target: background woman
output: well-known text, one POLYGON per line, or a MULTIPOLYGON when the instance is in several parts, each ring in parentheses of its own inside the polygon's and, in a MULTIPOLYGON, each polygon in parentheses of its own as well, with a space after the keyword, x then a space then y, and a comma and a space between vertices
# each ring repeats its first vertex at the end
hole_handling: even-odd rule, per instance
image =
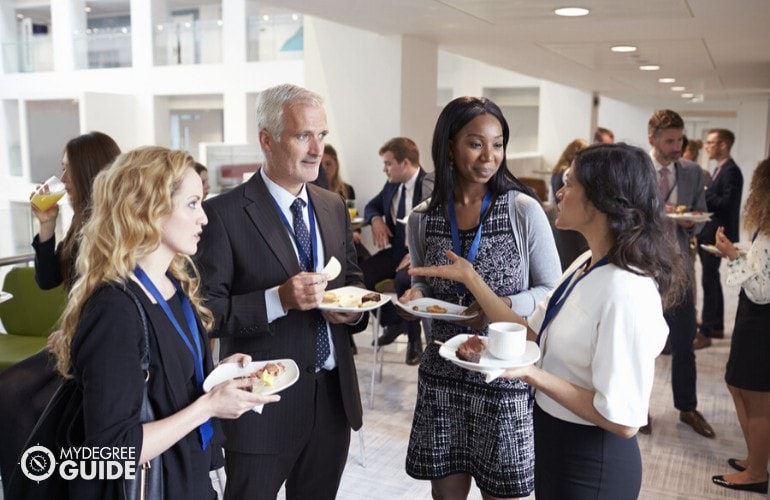
POLYGON ((76 277, 74 267, 79 241, 79 231, 89 218, 91 209, 90 205, 93 180, 98 173, 112 162, 121 152, 115 141, 106 134, 94 131, 77 137, 68 142, 63 153, 61 179, 65 186, 74 214, 70 227, 64 239, 57 247, 54 234, 59 210, 58 204, 53 205, 49 210, 42 212, 32 205, 32 211, 39 221, 39 232, 35 237, 32 244, 35 251, 35 276, 39 286, 43 289, 51 289, 64 282, 67 289, 71 288, 76 277))
MULTIPOLYGON (((462 97, 451 101, 440 114, 433 137, 432 152, 436 175, 434 191, 426 209, 417 208, 409 218, 409 251, 414 266, 447 264, 445 250, 456 242, 458 254, 468 255, 474 266, 489 284, 496 300, 523 315, 529 315, 558 278, 559 264, 549 225, 540 204, 507 169, 505 153, 509 138, 509 127, 498 106, 484 98, 462 97)), ((416 479, 430 479, 434 498, 466 498, 473 478, 485 499, 528 496, 533 486, 533 451, 531 414, 528 408, 528 387, 519 380, 497 380, 488 384, 482 374, 468 372, 439 358, 437 344, 428 344, 419 369, 418 394, 406 463, 407 473, 416 479)), ((445 279, 414 279, 412 287, 399 299, 403 302, 427 296, 470 306, 474 301, 473 294, 445 279)), ((486 335, 486 319, 480 313, 478 318, 460 325, 438 320, 432 320, 432 338, 441 342, 465 331, 486 335)))
POLYGON ((354 188, 351 185, 344 182, 339 173, 339 161, 337 151, 331 145, 327 144, 324 147, 324 151, 321 164, 326 174, 328 183, 328 190, 338 193, 346 200, 356 200, 354 188))
POLYGON ((761 162, 753 174, 749 195, 744 210, 744 226, 754 237, 747 254, 741 254, 725 235, 722 226, 716 232, 716 246, 729 261, 727 285, 740 285, 741 289, 725 378, 734 402, 739 422, 748 450, 748 458, 741 460, 730 458, 727 463, 739 472, 712 477, 713 482, 726 488, 766 493, 768 489, 767 463, 770 456, 770 366, 766 357, 770 350, 770 337, 767 332, 770 321, 770 157, 761 162))
POLYGON ((535 494, 538 499, 588 498, 637 499, 641 483, 641 458, 635 434, 646 421, 654 373, 654 360, 663 347, 667 333, 662 307, 676 300, 686 282, 673 242, 666 240, 657 190, 658 185, 649 154, 637 148, 619 144, 591 146, 577 154, 574 167, 567 171, 565 184, 557 194, 558 207, 557 228, 577 230, 586 237, 590 250, 568 269, 557 288, 539 305, 528 321, 505 306, 467 261, 449 252, 453 265, 411 270, 414 276, 435 276, 461 281, 472 292, 491 321, 512 321, 529 326, 529 340, 539 339, 542 355, 539 365, 506 371, 505 375, 526 382, 535 389, 535 494))
MULTIPOLYGON (((212 362, 205 331, 212 323, 211 313, 201 304, 196 271, 188 255, 195 254, 201 231, 207 220, 200 203, 203 197, 201 179, 193 168, 193 160, 187 153, 149 146, 121 155, 112 166, 99 175, 94 184, 92 217, 82 228, 82 241, 77 263, 78 277, 62 318, 62 332, 53 345, 61 375, 74 378, 82 391, 85 428, 85 447, 134 447, 140 465, 162 453, 165 499, 215 499, 208 472, 220 447, 213 445, 222 439, 216 432, 210 447, 204 437, 219 428, 211 417, 236 418, 257 404, 279 400, 277 396, 262 396, 240 389, 253 385, 253 379, 235 380, 221 384, 208 393, 202 394, 202 378, 211 370, 212 362), (148 382, 140 368, 143 334, 142 322, 133 302, 123 290, 124 286, 138 296, 148 316, 150 329, 150 366, 148 382), (139 415, 145 384, 157 420, 140 424, 139 415)), ((69 484, 72 496, 80 498, 121 498, 120 481, 73 481, 69 484)), ((234 361, 249 362, 248 356, 236 355, 234 361)))
POLYGON ((205 200, 210 191, 209 173, 207 168, 199 162, 195 162, 194 166, 195 170, 199 175, 201 179, 202 183, 203 193, 203 197, 205 200))
POLYGON ((576 156, 577 152, 589 146, 589 143, 583 139, 575 139, 566 146, 559 159, 552 170, 551 177, 551 192, 549 198, 554 197, 556 193, 564 185, 563 178, 564 172, 570 167, 576 156))
MULTIPOLYGON (((75 279, 75 260, 77 256, 80 230, 89 218, 93 178, 120 154, 120 149, 113 139, 104 133, 94 131, 71 139, 64 148, 61 179, 65 186, 74 214, 65 238, 57 246, 55 238, 56 221, 60 210, 57 203, 44 212, 31 205, 32 211, 39 222, 39 231, 32 243, 35 254, 35 278, 41 289, 52 289, 63 283, 66 289, 70 288, 75 279)), ((0 428, 3 434, 0 450, 0 473, 2 477, 9 478, 14 467, 18 461, 27 438, 46 405, 61 381, 49 357, 49 352, 45 350, 5 370, 0 376, 0 401, 3 408, 16 408, 11 412, 0 412, 0 428)), ((7 481, 2 484, 7 488, 7 481)))

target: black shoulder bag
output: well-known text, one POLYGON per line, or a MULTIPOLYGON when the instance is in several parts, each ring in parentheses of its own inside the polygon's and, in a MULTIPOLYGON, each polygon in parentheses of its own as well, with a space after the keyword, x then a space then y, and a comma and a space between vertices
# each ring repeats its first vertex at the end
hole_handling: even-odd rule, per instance
MULTIPOLYGON (((59 451, 65 448, 78 447, 84 443, 83 398, 82 392, 74 379, 67 379, 59 386, 37 422, 24 447, 24 451, 10 478, 6 494, 8 500, 36 500, 42 498, 50 500, 70 500, 68 481, 61 477, 56 469, 56 463, 59 451)), ((160 455, 139 467, 133 479, 124 479, 122 491, 125 500, 163 500, 164 494, 162 459, 160 455)), ((150 375, 149 370, 150 354, 148 325, 146 314, 139 300, 129 288, 120 288, 134 301, 142 321, 144 344, 141 362, 141 367, 145 374, 145 385, 140 417, 141 422, 154 421, 155 417, 148 396, 146 384, 150 375)))

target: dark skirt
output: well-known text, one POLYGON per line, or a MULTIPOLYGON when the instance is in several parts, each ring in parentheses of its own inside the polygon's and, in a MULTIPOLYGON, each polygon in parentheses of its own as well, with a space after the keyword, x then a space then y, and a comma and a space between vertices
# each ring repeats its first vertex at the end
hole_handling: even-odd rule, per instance
POLYGON ((732 337, 729 357, 727 362, 725 380, 728 385, 741 389, 762 392, 770 392, 770 364, 767 359, 770 352, 770 304, 757 304, 751 301, 741 289, 732 337))
POLYGON ((535 447, 535 497, 539 500, 604 500, 637 499, 640 490, 642 475, 641 457, 636 437, 625 439, 597 426, 576 424, 556 418, 542 410, 536 403, 534 413, 535 447))

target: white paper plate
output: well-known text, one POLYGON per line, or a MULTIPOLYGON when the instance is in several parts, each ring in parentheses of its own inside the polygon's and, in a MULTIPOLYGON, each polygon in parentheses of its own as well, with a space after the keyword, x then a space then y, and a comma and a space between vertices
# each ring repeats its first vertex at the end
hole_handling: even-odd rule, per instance
POLYGON ((0 291, 0 303, 2 303, 9 300, 13 298, 13 296, 11 293, 3 291, 0 291))
MULTIPOLYGON (((445 359, 461 367, 474 371, 485 371, 524 367, 533 364, 539 360, 540 356, 540 351, 538 346, 535 342, 527 341, 525 352, 521 357, 511 360, 502 360, 494 357, 485 349, 481 354, 480 362, 476 363, 460 360, 456 355, 457 348, 469 338, 473 336, 472 334, 460 334, 452 338, 443 344, 439 350, 439 355, 445 359)), ((481 337, 486 347, 487 337, 481 337)))
POLYGON ((468 307, 428 297, 410 301, 405 304, 395 301, 395 304, 409 313, 420 318, 435 319, 450 321, 461 321, 475 318, 478 314, 464 315, 460 314, 468 307), (448 311, 445 313, 435 313, 427 312, 426 308, 432 305, 440 306, 448 311))
POLYGON ((710 221, 711 219, 712 213, 708 212, 700 213, 687 212, 682 214, 670 213, 665 214, 670 218, 674 220, 692 221, 697 223, 710 221))
POLYGON ((363 217, 356 217, 351 220, 351 224, 363 224, 365 221, 363 217))
POLYGON ((326 291, 335 293, 339 297, 339 302, 324 302, 318 305, 318 309, 334 312, 358 312, 374 310, 386 304, 390 299, 390 295, 370 291, 362 288, 350 286, 340 288, 326 291), (378 293, 381 299, 377 302, 369 303, 364 307, 359 307, 360 298, 369 293, 378 293))
POLYGON ((204 381, 203 386, 203 391, 208 392, 215 386, 223 382, 239 377, 245 376, 263 367, 268 363, 281 363, 285 366, 286 370, 283 374, 276 376, 272 386, 260 386, 261 382, 257 382, 258 393, 265 395, 275 394, 280 392, 294 384, 299 379, 299 368, 293 359, 279 359, 275 360, 253 361, 244 367, 237 363, 223 363, 217 366, 208 376, 204 381))

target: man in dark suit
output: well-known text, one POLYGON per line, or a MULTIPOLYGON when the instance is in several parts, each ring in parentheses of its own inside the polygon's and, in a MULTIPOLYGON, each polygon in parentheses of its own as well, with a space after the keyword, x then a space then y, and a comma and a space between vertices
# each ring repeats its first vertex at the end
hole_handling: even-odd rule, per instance
MULTIPOLYGON (((379 153, 383 160, 383 168, 388 180, 380 192, 365 207, 364 218, 371 226, 374 243, 381 250, 361 264, 367 289, 373 289, 381 280, 394 279, 395 290, 399 296, 412 286, 408 270, 410 261, 406 243, 406 225, 404 221, 414 207, 432 192, 432 183, 425 183, 426 172, 420 166, 418 148, 412 140, 404 137, 398 137, 390 140, 381 147, 379 153)), ((378 345, 383 346, 391 343, 402 333, 408 333, 408 343, 405 363, 412 365, 418 364, 422 354, 421 329, 419 320, 405 321, 399 317, 393 305, 388 303, 381 310, 381 322, 385 327, 385 331, 378 341, 378 345)))
POLYGON ((362 406, 347 329, 364 330, 369 317, 360 313, 333 313, 317 310, 324 290, 349 285, 363 286, 363 277, 357 265, 349 218, 344 201, 337 195, 310 183, 317 177, 327 131, 327 120, 320 96, 305 89, 286 84, 264 90, 258 97, 257 112, 260 145, 265 157, 264 165, 249 181, 204 203, 209 222, 205 228, 197 257, 207 306, 211 308, 216 322, 213 335, 221 338, 221 357, 236 352, 248 353, 256 360, 292 358, 301 371, 297 383, 281 393, 281 403, 265 408, 262 414, 250 413, 223 425, 226 435, 226 499, 274 499, 285 481, 287 499, 334 499, 346 461, 351 430, 362 426, 362 406), (320 271, 332 256, 343 265, 339 276, 329 281, 320 271))
MULTIPOLYGON (((661 200, 666 213, 674 213, 677 206, 684 206, 687 212, 697 211, 705 212, 706 206, 701 168, 695 164, 685 163, 680 159, 684 134, 684 123, 680 115, 673 111, 666 109, 654 112, 648 123, 649 143, 652 147, 650 154, 658 176, 661 200)), ((669 329, 669 338, 672 357, 672 389, 675 408, 680 411, 680 420, 693 428, 697 433, 710 438, 716 437, 713 429, 697 409, 696 381, 697 377, 696 362, 693 344, 697 328, 693 288, 694 276, 688 265, 688 285, 681 303, 664 312, 669 329)), ((704 225, 690 220, 671 220, 668 224, 671 236, 676 238, 683 262, 689 262, 690 250, 690 238, 704 225)), ((643 433, 651 433, 651 424, 648 420, 648 425, 639 430, 643 433)))
MULTIPOLYGON (((698 244, 714 244, 717 228, 723 225, 725 234, 733 243, 739 241, 740 231, 740 211, 743 183, 743 177, 740 169, 731 157, 730 152, 735 139, 734 134, 727 129, 713 129, 707 134, 705 149, 710 159, 715 160, 717 164, 706 192, 706 203, 709 212, 713 212, 711 221, 707 222, 698 237, 698 244)), ((712 338, 724 338, 724 303, 719 270, 722 260, 698 247, 702 266, 702 279, 703 297, 702 322, 699 334, 694 343, 697 349, 710 346, 712 338)))

